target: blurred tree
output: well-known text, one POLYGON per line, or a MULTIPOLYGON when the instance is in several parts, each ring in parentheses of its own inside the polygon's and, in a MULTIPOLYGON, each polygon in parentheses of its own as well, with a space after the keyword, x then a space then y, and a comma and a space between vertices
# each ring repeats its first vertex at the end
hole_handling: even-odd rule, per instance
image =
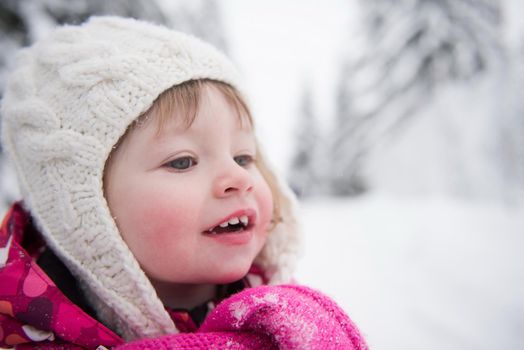
POLYGON ((330 159, 330 171, 326 179, 328 184, 327 193, 339 196, 352 196, 360 194, 364 192, 366 188, 361 172, 362 168, 362 162, 367 150, 364 136, 361 132, 362 116, 359 112, 355 110, 351 80, 349 77, 351 68, 349 64, 342 64, 341 73, 341 78, 338 83, 336 99, 335 122, 335 127, 328 141, 328 154, 325 156, 330 159))
POLYGON ((299 197, 308 197, 322 192, 323 178, 326 176, 325 171, 326 167, 324 163, 325 159, 321 151, 320 133, 314 110, 313 97, 310 84, 302 84, 303 88, 301 96, 299 100, 299 111, 297 127, 295 131, 295 152, 292 159, 289 181, 291 187, 299 197))
POLYGON ((499 135, 496 141, 496 151, 494 155, 494 160, 496 161, 503 178, 504 186, 507 190, 505 196, 508 202, 513 203, 524 203, 524 39, 523 44, 511 51, 511 63, 506 67, 507 83, 501 86, 502 93, 500 113, 497 119, 501 121, 498 124, 499 135))
POLYGON ((216 0, 156 0, 167 18, 167 25, 175 29, 192 34, 204 39, 227 53, 228 46, 222 21, 221 8, 216 0))
POLYGON ((339 194, 351 195, 365 190, 362 173, 362 165, 371 149, 405 127, 407 122, 431 102, 437 91, 453 82, 472 83, 502 61, 504 56, 501 44, 501 6, 499 0, 367 0, 359 1, 362 12, 365 46, 358 57, 349 57, 347 62, 340 70, 339 90, 336 102, 337 121, 333 132, 332 155, 337 160, 330 163, 341 166, 343 170, 334 171, 331 188, 339 194))

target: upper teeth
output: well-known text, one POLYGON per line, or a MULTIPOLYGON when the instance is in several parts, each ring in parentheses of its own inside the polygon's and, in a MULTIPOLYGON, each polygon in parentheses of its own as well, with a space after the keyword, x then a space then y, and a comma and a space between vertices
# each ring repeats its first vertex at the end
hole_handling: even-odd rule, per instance
POLYGON ((218 225, 223 228, 224 228, 228 226, 229 225, 235 225, 241 222, 244 226, 247 226, 249 222, 249 218, 245 215, 243 215, 239 217, 234 217, 229 219, 229 220, 218 225))

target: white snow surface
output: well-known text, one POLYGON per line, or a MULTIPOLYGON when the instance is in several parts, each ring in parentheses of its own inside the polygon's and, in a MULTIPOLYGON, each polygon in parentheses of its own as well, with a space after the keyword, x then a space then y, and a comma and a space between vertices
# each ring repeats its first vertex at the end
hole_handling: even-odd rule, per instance
POLYGON ((521 251, 524 246, 524 207, 504 207, 443 197, 405 197, 371 194, 354 200, 316 200, 302 204, 301 215, 305 237, 305 250, 297 275, 298 281, 318 289, 335 299, 358 325, 373 350, 406 349, 448 349, 524 349, 524 259, 521 251))

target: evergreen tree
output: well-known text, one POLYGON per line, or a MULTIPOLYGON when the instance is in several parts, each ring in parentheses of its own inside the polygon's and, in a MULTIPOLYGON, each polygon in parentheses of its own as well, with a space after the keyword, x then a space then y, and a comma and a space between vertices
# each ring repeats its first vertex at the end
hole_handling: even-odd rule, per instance
POLYGON ((320 135, 314 111, 313 96, 310 85, 305 85, 300 98, 298 121, 295 136, 295 152, 291 162, 291 167, 289 181, 291 187, 299 197, 306 197, 321 193, 323 174, 321 169, 325 169, 321 152, 319 148, 320 144, 320 135))
POLYGON ((376 103, 366 108, 367 119, 381 119, 381 123, 373 123, 375 127, 370 127, 370 137, 376 137, 400 126, 430 99, 435 89, 451 81, 468 80, 486 71, 500 59, 500 46, 501 8, 498 0, 372 0, 361 2, 365 17, 369 46, 368 51, 356 66, 353 73, 366 81, 360 92, 365 99, 368 95, 376 96, 376 103))
POLYGON ((496 118, 500 120, 496 152, 494 159, 501 173, 502 181, 505 188, 505 199, 511 203, 524 204, 524 44, 511 52, 511 64, 507 66, 508 71, 507 84, 501 88, 505 88, 501 102, 500 115, 496 118))
POLYGON ((339 90, 337 100, 337 120, 333 134, 334 138, 332 156, 336 158, 331 163, 343 168, 333 172, 332 187, 336 193, 350 195, 366 189, 362 177, 362 165, 371 149, 378 143, 395 136, 395 132, 400 130, 430 102, 438 90, 454 82, 473 82, 502 60, 500 39, 501 15, 500 2, 495 0, 366 0, 360 2, 363 13, 363 25, 366 44, 359 57, 350 57, 347 64, 341 68, 339 90))
POLYGON ((325 156, 330 159, 328 179, 329 185, 326 193, 338 196, 351 196, 360 194, 365 191, 366 187, 361 173, 362 167, 362 161, 366 153, 366 144, 363 139, 360 126, 363 121, 362 116, 354 107, 353 100, 353 93, 351 83, 351 69, 347 64, 342 67, 338 85, 336 99, 336 116, 335 127, 329 139, 329 153, 325 156))
POLYGON ((194 0, 190 1, 184 0, 156 0, 158 4, 167 18, 167 25, 172 28, 181 31, 194 35, 201 38, 219 48, 226 53, 228 48, 223 25, 220 7, 217 0, 194 0))

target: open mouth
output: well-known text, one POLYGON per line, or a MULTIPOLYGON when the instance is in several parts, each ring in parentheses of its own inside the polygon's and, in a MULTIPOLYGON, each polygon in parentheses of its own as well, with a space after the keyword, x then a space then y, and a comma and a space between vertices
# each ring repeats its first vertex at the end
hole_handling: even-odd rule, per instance
POLYGON ((218 234, 229 233, 239 233, 252 228, 254 219, 248 215, 240 215, 238 216, 233 216, 224 221, 217 225, 203 232, 212 235, 218 234))

